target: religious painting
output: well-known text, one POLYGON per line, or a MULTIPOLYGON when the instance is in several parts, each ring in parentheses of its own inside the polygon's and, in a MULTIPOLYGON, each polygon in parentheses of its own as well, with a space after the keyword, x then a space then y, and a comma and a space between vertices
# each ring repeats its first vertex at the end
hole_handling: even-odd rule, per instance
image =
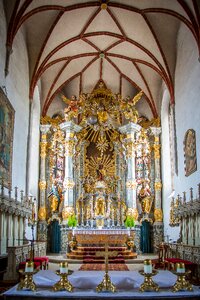
POLYGON ((2 89, 0 89, 0 177, 2 178, 4 186, 7 187, 11 186, 12 174, 12 161, 13 141, 14 119, 14 110, 9 101, 7 97, 4 93, 2 89))
POLYGON ((185 135, 184 144, 184 151, 185 161, 184 159, 185 167, 185 176, 189 176, 190 175, 197 170, 197 166, 196 149, 196 140, 195 131, 192 129, 188 129, 185 135))

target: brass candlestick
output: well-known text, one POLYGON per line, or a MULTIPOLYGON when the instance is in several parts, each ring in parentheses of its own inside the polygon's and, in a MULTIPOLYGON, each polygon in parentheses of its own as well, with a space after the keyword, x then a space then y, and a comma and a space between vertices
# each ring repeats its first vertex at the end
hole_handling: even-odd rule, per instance
POLYGON ((61 273, 60 271, 55 271, 57 272, 55 273, 61 277, 59 281, 53 286, 53 291, 58 291, 65 290, 69 292, 72 292, 73 291, 73 287, 71 283, 70 283, 68 279, 68 275, 72 273, 73 272, 69 273, 71 272, 61 273))
POLYGON ((23 274, 22 275, 20 280, 20 284, 19 282, 17 289, 18 290, 26 289, 34 291, 36 290, 36 285, 33 280, 33 275, 39 271, 37 270, 32 271, 34 272, 24 272, 23 270, 19 270, 19 273, 23 274), (26 276, 24 277, 22 279, 22 276, 26 276))
POLYGON ((96 256, 100 256, 104 255, 105 257, 105 273, 102 281, 96 288, 96 290, 97 292, 106 291, 116 292, 116 286, 112 283, 109 275, 108 274, 108 257, 111 256, 117 256, 118 253, 115 251, 108 251, 108 244, 106 244, 105 247, 105 251, 100 251, 96 252, 96 256))
POLYGON ((186 278, 186 276, 192 271, 189 271, 182 273, 174 271, 173 272, 176 276, 177 274, 177 280, 173 287, 172 286, 172 291, 175 292, 179 292, 177 291, 184 290, 193 291, 193 288, 189 281, 186 278))
POLYGON ((142 283, 139 289, 139 291, 143 292, 148 291, 154 291, 158 292, 159 290, 159 286, 153 281, 152 276, 154 276, 159 272, 155 270, 152 271, 152 273, 146 273, 142 270, 140 270, 139 273, 144 276, 144 280, 143 285, 142 283))
POLYGON ((106 271, 104 275, 103 281, 96 287, 96 290, 97 292, 106 291, 116 292, 116 286, 112 283, 109 274, 108 276, 108 271, 106 271))

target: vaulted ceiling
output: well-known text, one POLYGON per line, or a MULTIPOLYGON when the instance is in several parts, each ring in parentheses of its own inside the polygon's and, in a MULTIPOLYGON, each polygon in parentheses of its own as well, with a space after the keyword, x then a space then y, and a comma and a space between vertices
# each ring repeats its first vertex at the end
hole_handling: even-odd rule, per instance
POLYGON ((12 48, 19 30, 25 32, 27 46, 29 58, 30 76, 30 100, 33 96, 35 88, 39 81, 42 87, 41 108, 43 116, 47 113, 49 108, 57 101, 61 93, 69 98, 73 95, 78 95, 82 92, 88 93, 95 87, 99 80, 103 80, 108 88, 115 93, 120 93, 124 96, 132 97, 142 89, 143 93, 142 101, 137 104, 143 112, 147 111, 149 116, 156 117, 160 114, 161 88, 165 83, 171 98, 171 103, 174 103, 174 74, 176 59, 176 47, 177 35, 181 22, 185 25, 194 38, 194 44, 200 51, 200 37, 199 33, 200 23, 200 5, 198 0, 122 0, 109 1, 59 0, 5 0, 4 4, 8 23, 7 51, 12 48))

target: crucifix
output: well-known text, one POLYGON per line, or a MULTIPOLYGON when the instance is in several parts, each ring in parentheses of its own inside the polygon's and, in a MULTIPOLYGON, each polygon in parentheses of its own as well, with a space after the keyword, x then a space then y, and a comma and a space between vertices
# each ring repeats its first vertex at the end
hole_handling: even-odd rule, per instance
POLYGON ((105 291, 109 291, 114 292, 116 291, 116 287, 115 286, 111 281, 110 276, 108 274, 108 258, 111 257, 117 256, 118 252, 116 251, 109 251, 108 243, 106 243, 105 246, 105 251, 98 251, 96 252, 96 256, 104 256, 105 258, 105 272, 103 280, 96 288, 97 293, 98 292, 105 291))

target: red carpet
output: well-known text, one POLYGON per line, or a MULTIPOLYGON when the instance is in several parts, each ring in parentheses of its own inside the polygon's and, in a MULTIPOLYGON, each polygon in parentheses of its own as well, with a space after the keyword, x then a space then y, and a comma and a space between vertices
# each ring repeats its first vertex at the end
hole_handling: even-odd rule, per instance
MULTIPOLYGON (((98 264, 93 264, 85 263, 87 264, 82 264, 80 268, 79 269, 79 270, 86 271, 86 270, 88 271, 99 270, 97 271, 103 270, 104 272, 105 268, 105 264, 101 264, 97 263, 98 264)), ((111 271, 129 271, 129 270, 126 264, 121 264, 117 263, 119 264, 108 264, 108 270, 111 271)))

